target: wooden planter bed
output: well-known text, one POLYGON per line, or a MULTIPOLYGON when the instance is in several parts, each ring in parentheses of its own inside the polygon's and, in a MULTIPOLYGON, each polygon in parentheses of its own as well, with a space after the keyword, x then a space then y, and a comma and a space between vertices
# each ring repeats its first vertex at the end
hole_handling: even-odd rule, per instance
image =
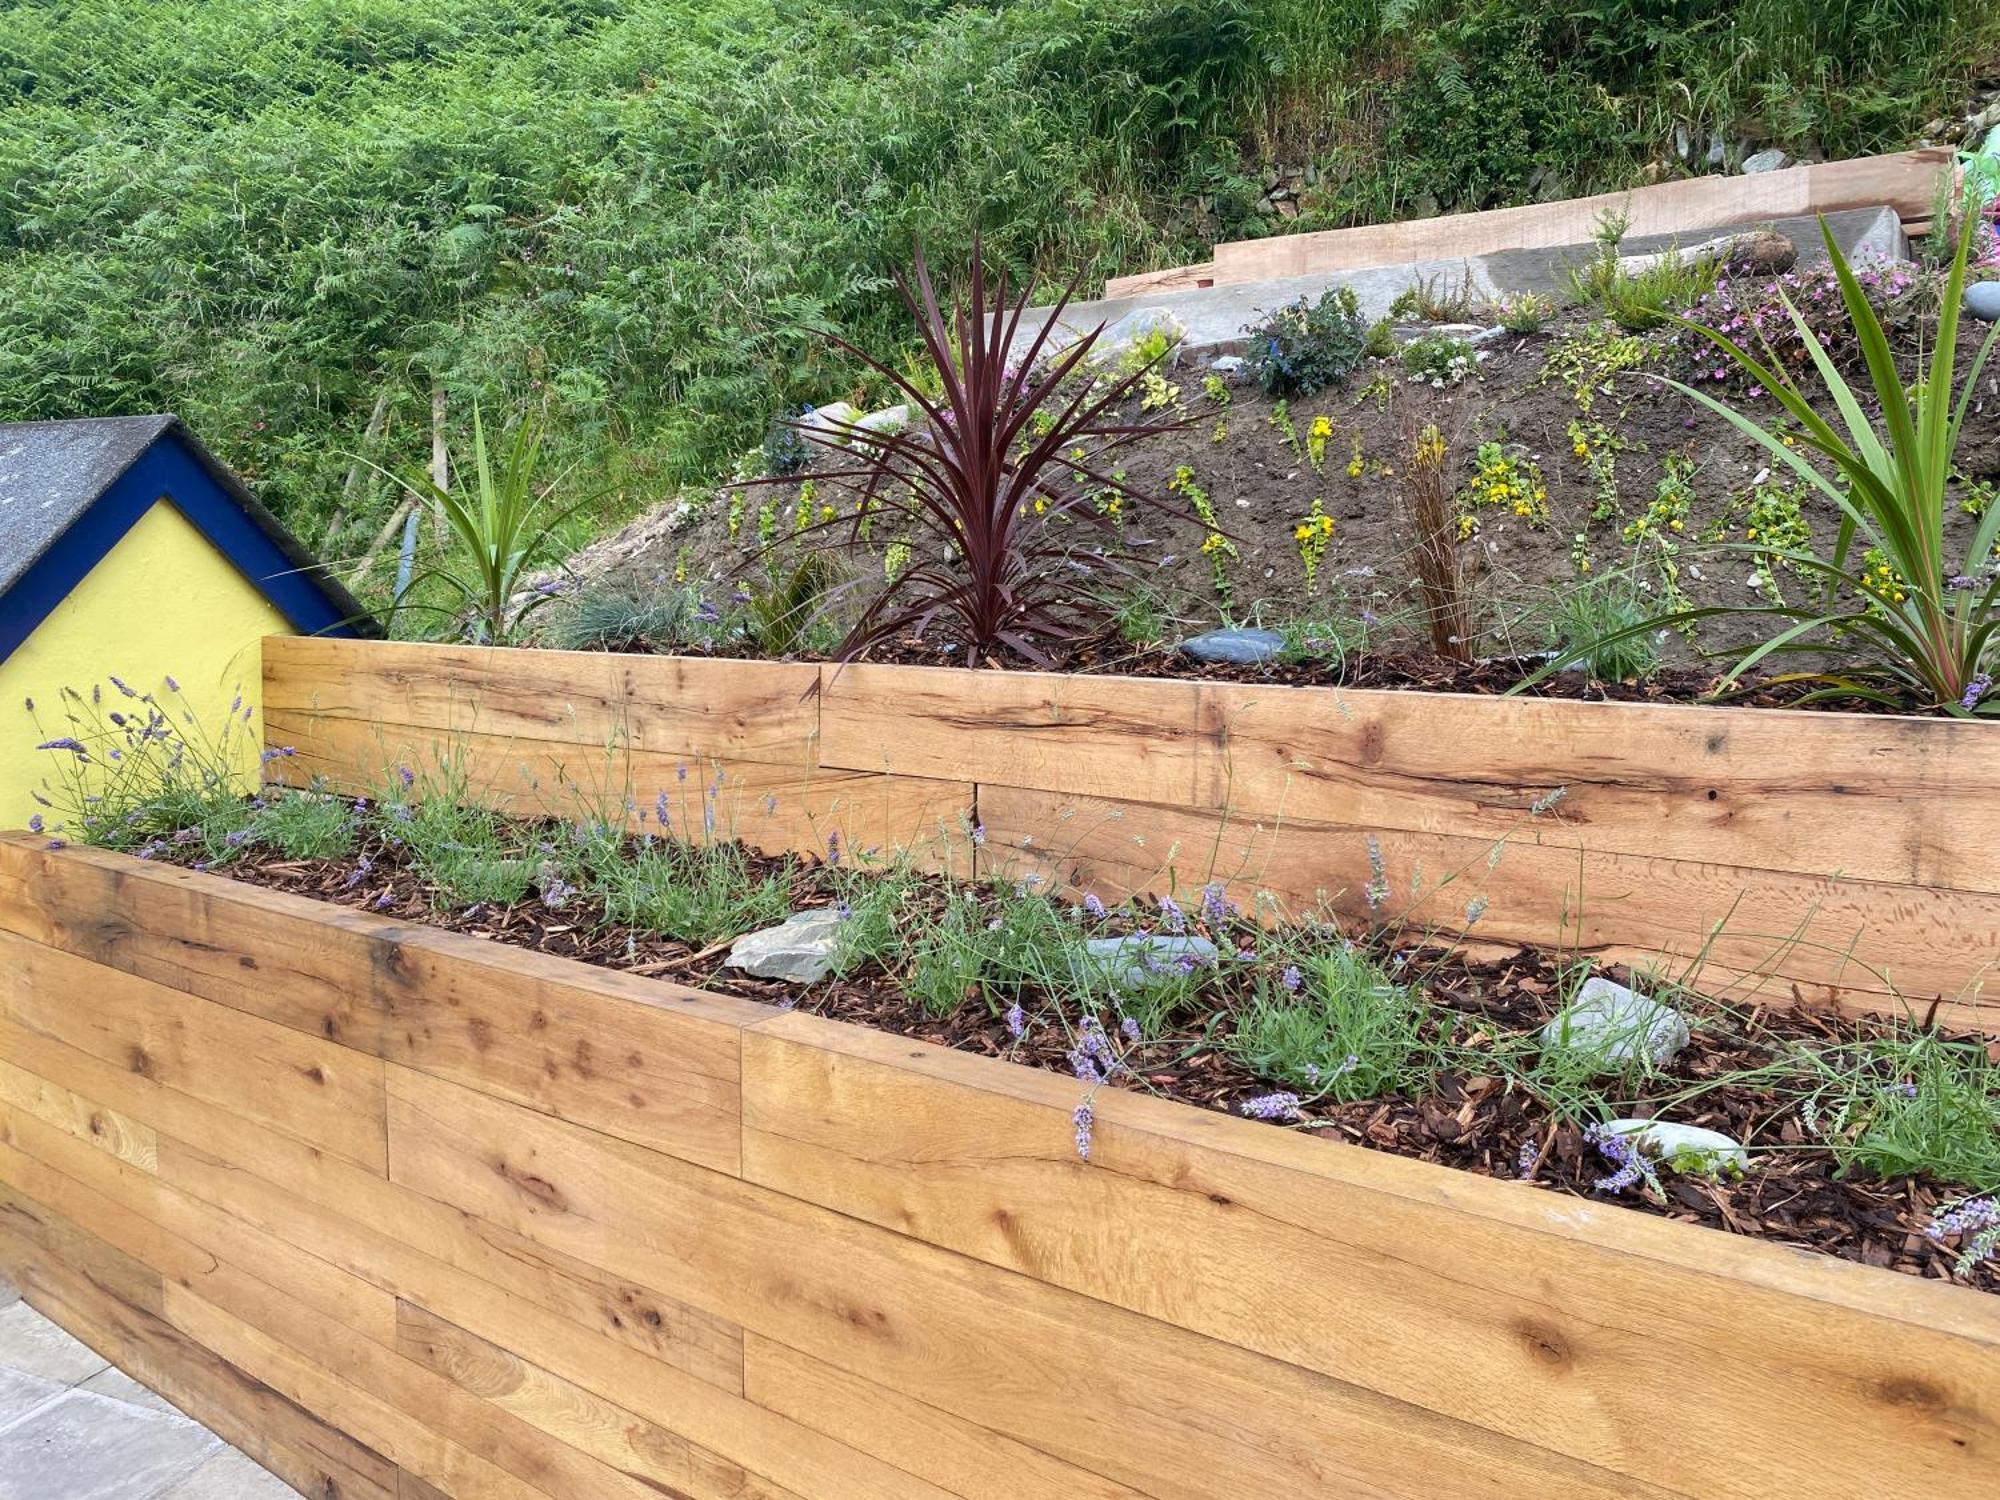
POLYGON ((0 856, 0 1264, 37 1306, 311 1495, 380 1500, 631 1496, 1201 1500, 1232 1493, 1405 1498, 1978 1495, 2000 1461, 2000 1305, 1980 1294, 1354 1149, 1114 1089, 1100 1094, 1093 1160, 1072 1151, 1073 1083, 1026 1068, 426 929, 190 871, 12 836, 0 856))
POLYGON ((1875 715, 1586 702, 866 665, 837 668, 801 664, 272 638, 265 651, 266 737, 299 752, 273 769, 366 792, 398 758, 460 757, 475 789, 506 794, 523 810, 574 808, 577 789, 640 809, 685 774, 722 779, 722 825, 763 849, 821 849, 832 832, 858 845, 913 845, 993 874, 1040 870, 1107 899, 1224 879, 1239 901, 1266 890, 1296 910, 1323 898, 1361 918, 1378 855, 1396 918, 1457 938, 1483 900, 1471 937, 1679 969, 1700 954, 1707 986, 1865 1008, 1909 1005, 1949 1020, 1992 1026, 1994 1007, 1978 990, 2000 952, 2000 747, 1991 724, 1875 715))

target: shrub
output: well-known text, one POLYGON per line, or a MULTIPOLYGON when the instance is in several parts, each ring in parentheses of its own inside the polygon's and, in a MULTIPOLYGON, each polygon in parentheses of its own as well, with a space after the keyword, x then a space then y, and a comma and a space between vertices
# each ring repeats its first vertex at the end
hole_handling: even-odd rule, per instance
POLYGON ((1424 1083, 1432 1050, 1427 1040, 1429 1012, 1419 993, 1394 983, 1366 951, 1334 947, 1300 954, 1275 980, 1261 975, 1255 996, 1236 1016, 1221 1050, 1265 1080, 1287 1084, 1304 1098, 1367 1099, 1395 1090, 1413 1090, 1424 1083))
POLYGON ((1722 271, 1713 261, 1703 258, 1685 260, 1671 249, 1638 270, 1627 270, 1619 258, 1616 239, 1607 238, 1601 253, 1586 266, 1567 273, 1571 293, 1576 301, 1597 307, 1626 333, 1644 332, 1661 325, 1695 305, 1718 284, 1722 271))
MULTIPOLYGON (((1856 373, 1866 366, 1856 326, 1843 296, 1841 278, 1830 262, 1770 278, 1725 278, 1687 307, 1672 344, 1674 357, 1690 385, 1757 395, 1759 385, 1745 365, 1719 352, 1715 335, 1741 347, 1789 380, 1814 374, 1813 341, 1843 373, 1856 373)), ((1853 278, 1886 329, 1904 329, 1914 320, 1922 279, 1905 264, 1887 263, 1853 270, 1853 278)))
POLYGON ((1556 307, 1552 300, 1535 292, 1524 291, 1507 294, 1485 309, 1485 314, 1500 326, 1513 333, 1524 335, 1539 333, 1556 315, 1556 307))
POLYGON ((1401 360, 1410 381, 1440 389, 1457 385, 1476 370, 1483 357, 1467 340, 1432 331, 1403 345, 1401 360))
MULTIPOLYGON (((799 475, 811 462, 811 446, 794 420, 779 420, 771 426, 763 442, 763 455, 766 476, 776 478, 787 478, 799 475)), ((801 418, 812 411, 812 407, 803 407, 799 414, 801 418)))
POLYGON ((1581 667, 1593 678, 1612 682, 1647 678, 1659 667, 1660 653, 1653 634, 1631 629, 1648 619, 1634 581, 1608 578, 1568 587, 1559 595, 1546 620, 1546 642, 1560 668, 1581 667))
POLYGON ((663 586, 648 594, 628 585, 591 588, 582 592, 556 617, 548 632, 549 643, 558 649, 624 652, 659 651, 705 639, 705 628, 714 613, 706 609, 698 591, 685 586, 663 586))
POLYGON ((1310 303, 1304 298, 1270 313, 1264 322, 1247 327, 1246 365, 1267 395, 1285 398, 1310 395, 1341 380, 1361 363, 1368 349, 1369 334, 1353 290, 1339 286, 1310 303))
MULTIPOLYGON (((1151 368, 1097 377, 1088 364, 1103 326, 1051 354, 1047 345, 1071 296, 1065 290, 1048 321, 1030 337, 1020 328, 1033 296, 1032 284, 1010 305, 1005 275, 990 284, 975 245, 964 300, 943 311, 920 247, 911 278, 895 277, 944 394, 931 396, 924 384, 837 340, 892 384, 927 421, 899 434, 855 429, 843 435, 848 463, 819 477, 859 489, 860 500, 846 521, 848 545, 860 544, 862 521, 877 512, 890 512, 908 558, 869 601, 837 650, 847 660, 901 634, 948 623, 970 666, 999 648, 1048 665, 1047 645, 1091 634, 1107 612, 1102 592, 1085 587, 1096 561, 1066 539, 1073 530, 1108 540, 1117 517, 1153 502, 1131 489, 1108 461, 1134 440, 1186 425, 1165 415, 1126 421, 1118 413, 1151 368)), ((832 436, 809 431, 810 440, 837 448, 832 436)))
POLYGON ((824 621, 824 610, 842 578, 840 566, 831 553, 823 548, 807 551, 788 572, 772 567, 763 586, 753 589, 742 610, 743 632, 764 656, 779 657, 794 655, 813 647, 824 621))

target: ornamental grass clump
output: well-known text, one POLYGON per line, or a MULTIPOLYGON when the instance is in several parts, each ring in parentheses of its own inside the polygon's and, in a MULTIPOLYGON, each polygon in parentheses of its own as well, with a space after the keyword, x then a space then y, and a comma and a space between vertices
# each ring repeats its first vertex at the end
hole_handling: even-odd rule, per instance
POLYGON ((801 429, 808 440, 838 453, 846 464, 815 475, 819 484, 842 483, 860 491, 850 515, 817 526, 845 525, 851 547, 863 543, 862 520, 887 521, 908 551, 837 646, 839 659, 850 660, 897 637, 944 629, 970 666, 1001 648, 1044 666, 1052 644, 1090 636, 1104 620, 1103 591, 1088 587, 1120 520, 1152 502, 1131 488, 1109 460, 1134 441, 1185 425, 1168 414, 1125 420, 1120 413, 1153 366, 1106 374, 1092 360, 1103 326, 1058 349, 1050 344, 1075 285, 1065 290, 1046 322, 1030 336, 1022 328, 1033 286, 1010 304, 1005 275, 990 283, 975 243, 964 299, 943 310, 919 246, 909 279, 897 272, 896 285, 916 324, 930 368, 909 376, 840 339, 835 342, 896 387, 921 419, 898 433, 843 423, 801 429))
POLYGON ((1956 375, 1959 327, 1970 235, 1962 234, 1945 286, 1933 346, 1907 386, 1873 303, 1822 220, 1830 265, 1869 381, 1861 390, 1849 383, 1805 312, 1782 292, 1779 299, 1835 411, 1831 421, 1800 393, 1787 370, 1769 365, 1723 331, 1683 322, 1715 348, 1718 366, 1733 366, 1780 407, 1788 420, 1782 433, 1753 421, 1712 395, 1675 380, 1664 383, 1720 415, 1832 504, 1841 519, 1832 551, 1747 543, 1729 548, 1779 562, 1818 584, 1811 602, 1692 608, 1666 613, 1604 639, 1728 615, 1762 621, 1770 632, 1739 655, 1725 677, 1730 683, 1769 657, 1811 651, 1837 660, 1784 678, 1811 686, 1802 701, 1844 697, 1964 715, 2000 713, 2000 697, 1990 693, 2000 610, 2000 572, 1991 565, 2000 528, 2000 507, 1980 517, 1960 555, 1947 557, 1944 534, 1947 493, 1965 419, 2000 327, 1988 334, 1959 386, 1956 375))

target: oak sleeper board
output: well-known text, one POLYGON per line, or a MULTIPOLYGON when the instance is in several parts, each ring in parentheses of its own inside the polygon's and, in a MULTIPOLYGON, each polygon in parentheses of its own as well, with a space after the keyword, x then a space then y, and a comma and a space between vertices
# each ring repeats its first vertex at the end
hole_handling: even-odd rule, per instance
POLYGON ((310 1494, 378 1500, 690 1496, 702 1500, 1189 1500, 1246 1491, 1436 1500, 1470 1497, 1834 1497, 1979 1492, 2000 1453, 2000 1306, 1981 1294, 1341 1145, 1141 1095, 1104 1090, 1090 1164, 1069 1143, 1076 1084, 1053 1074, 426 929, 194 872, 15 835, 0 844, 0 1263, 34 1304, 310 1494), (1699 1441, 1660 1411, 1701 1411, 1699 1441))
POLYGON ((960 875, 1038 872, 1106 899, 1223 881, 1246 910, 1260 890, 1294 911, 1323 902, 1362 917, 1372 838, 1388 862, 1400 916, 1455 936, 1484 899, 1472 936, 1487 942, 1565 947, 1685 977, 1691 970, 1747 999, 1924 1012, 1992 1026, 1981 986, 2000 956, 2000 763, 1993 725, 1941 719, 872 665, 801 664, 271 638, 264 649, 268 740, 297 753, 270 762, 273 778, 371 790, 399 763, 452 764, 469 787, 530 813, 620 807, 636 829, 664 791, 674 828, 695 837, 735 834, 764 850, 824 853, 835 833, 851 848, 905 848, 960 875))

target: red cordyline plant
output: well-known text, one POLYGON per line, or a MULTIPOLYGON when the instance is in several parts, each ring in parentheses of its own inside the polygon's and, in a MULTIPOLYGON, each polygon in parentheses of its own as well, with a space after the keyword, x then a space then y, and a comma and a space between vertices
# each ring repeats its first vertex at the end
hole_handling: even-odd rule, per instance
POLYGON ((847 661, 889 640, 943 626, 962 639, 967 665, 1003 647, 1040 666, 1052 664, 1046 645, 1085 638, 1103 619, 1107 608, 1090 575, 1099 569, 1125 571, 1116 560, 1077 545, 1084 536, 1107 542, 1130 513, 1156 502, 1124 485, 1107 458, 1137 439, 1185 425, 1171 416, 1125 422, 1118 411, 1151 366, 1100 376, 1089 362, 1104 325, 1051 352, 1049 342, 1076 287, 1072 281, 1041 328, 1017 345, 1033 284, 1011 305, 1004 273, 990 285, 991 318, 978 316, 989 304, 989 284, 975 240, 964 299, 942 310, 920 245, 909 278, 896 274, 897 287, 914 318, 942 393, 933 398, 907 377, 840 338, 835 342, 894 384, 921 418, 895 434, 841 422, 825 428, 795 424, 809 440, 853 457, 853 464, 814 477, 847 482, 859 493, 854 511, 841 520, 853 545, 884 522, 911 554, 864 609, 837 651, 847 661))

